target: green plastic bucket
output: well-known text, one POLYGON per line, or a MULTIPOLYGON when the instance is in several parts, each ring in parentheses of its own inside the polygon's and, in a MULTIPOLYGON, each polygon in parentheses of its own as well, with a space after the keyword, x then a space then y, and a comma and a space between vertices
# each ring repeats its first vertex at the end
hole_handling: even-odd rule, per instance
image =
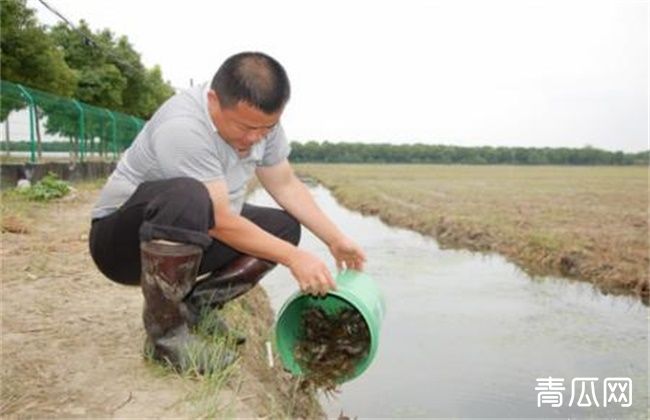
POLYGON ((304 372, 294 357, 294 348, 302 333, 302 313, 306 310, 313 307, 319 307, 329 314, 336 313, 345 308, 352 308, 360 312, 368 327, 370 334, 370 349, 367 356, 358 363, 353 374, 346 378, 341 378, 340 383, 353 379, 365 371, 372 361, 378 348, 380 328, 385 312, 385 305, 380 290, 370 276, 362 272, 347 270, 339 273, 336 279, 337 289, 330 292, 324 297, 317 297, 298 292, 294 293, 283 305, 278 315, 275 332, 277 349, 284 367, 294 375, 302 375, 304 372))

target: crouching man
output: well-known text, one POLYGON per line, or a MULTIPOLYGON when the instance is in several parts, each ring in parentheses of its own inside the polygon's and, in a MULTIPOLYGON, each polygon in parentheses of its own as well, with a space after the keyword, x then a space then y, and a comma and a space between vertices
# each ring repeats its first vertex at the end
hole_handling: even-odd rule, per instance
MULTIPOLYGON (((288 161, 290 147, 279 120, 290 95, 290 84, 284 68, 274 59, 262 53, 245 52, 230 57, 221 65, 210 84, 195 87, 171 97, 156 112, 123 155, 104 187, 93 210, 89 242, 92 258, 101 272, 110 279, 121 284, 141 286, 144 298, 143 316, 148 345, 156 359, 167 362, 182 370, 190 367, 190 360, 199 371, 219 369, 233 362, 236 354, 225 352, 219 366, 206 366, 210 346, 192 331, 204 314, 247 292, 278 263, 288 267, 303 292, 321 296, 336 285, 324 262, 314 255, 298 248, 302 223, 327 245, 339 268, 363 269, 365 253, 338 229, 316 204, 305 186, 295 175, 288 161), (245 203, 246 186, 253 174, 284 210, 256 206, 245 203)), ((241 344, 245 338, 229 330, 221 319, 215 326, 215 333, 231 335, 241 344)))

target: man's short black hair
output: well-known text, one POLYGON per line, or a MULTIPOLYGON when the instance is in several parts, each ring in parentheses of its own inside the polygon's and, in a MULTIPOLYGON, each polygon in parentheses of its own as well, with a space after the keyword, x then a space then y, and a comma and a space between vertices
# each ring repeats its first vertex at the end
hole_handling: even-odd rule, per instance
POLYGON ((217 93, 221 106, 225 108, 234 107, 238 102, 243 101, 269 114, 280 111, 289 99, 290 95, 290 85, 288 77, 282 65, 270 56, 259 52, 243 52, 232 56, 223 63, 216 73, 211 83, 211 88, 217 93))

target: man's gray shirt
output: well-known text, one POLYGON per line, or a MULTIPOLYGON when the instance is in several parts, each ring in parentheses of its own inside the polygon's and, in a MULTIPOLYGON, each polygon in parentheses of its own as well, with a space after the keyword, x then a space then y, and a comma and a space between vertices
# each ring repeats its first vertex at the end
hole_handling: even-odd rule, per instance
POLYGON ((218 133, 208 113, 207 102, 208 84, 192 88, 174 96, 164 103, 147 123, 131 145, 124 153, 100 194, 99 199, 92 211, 92 219, 104 217, 116 211, 132 194, 138 185, 146 181, 160 180, 178 177, 191 177, 203 182, 223 180, 227 183, 231 208, 233 212, 240 213, 245 197, 247 183, 253 177, 256 166, 272 166, 286 159, 290 152, 290 147, 280 123, 271 130, 264 139, 252 147, 250 154, 244 158, 240 158, 235 151, 218 133))

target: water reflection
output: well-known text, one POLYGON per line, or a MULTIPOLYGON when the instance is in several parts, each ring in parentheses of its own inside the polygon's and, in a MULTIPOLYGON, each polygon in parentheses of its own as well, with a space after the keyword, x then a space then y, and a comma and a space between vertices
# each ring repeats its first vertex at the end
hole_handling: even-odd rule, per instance
MULTIPOLYGON (((441 250, 434 240, 410 231, 388 227, 376 217, 365 217, 339 206, 328 191, 320 186, 310 190, 319 203, 341 228, 363 246, 368 256, 367 272, 378 282, 385 295, 388 311, 383 323, 378 354, 370 368, 359 378, 344 385, 338 399, 322 402, 329 416, 338 416, 342 409, 346 415, 364 417, 648 417, 648 309, 633 298, 602 296, 585 283, 553 278, 533 280, 499 256, 484 256, 462 251, 441 250), (611 403, 603 408, 603 380, 609 377, 631 377, 633 382, 633 406, 627 409, 611 403), (572 378, 599 377, 595 388, 600 407, 569 407, 572 378), (537 406, 536 379, 543 377, 564 378, 562 407, 537 406)), ((297 286, 287 269, 279 267, 262 282, 276 311, 297 286)), ((325 246, 305 230, 301 246, 323 256, 334 272, 335 266, 325 246)), ((251 196, 252 203, 271 206, 273 200, 261 190, 251 196)))

